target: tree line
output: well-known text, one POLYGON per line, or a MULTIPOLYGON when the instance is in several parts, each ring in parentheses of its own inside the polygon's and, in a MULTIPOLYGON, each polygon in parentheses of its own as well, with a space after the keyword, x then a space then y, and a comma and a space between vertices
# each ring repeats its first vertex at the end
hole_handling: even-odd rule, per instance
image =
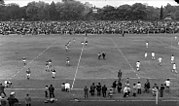
POLYGON ((75 20, 151 20, 149 21, 157 20, 161 20, 168 16, 175 20, 179 20, 179 6, 173 6, 169 4, 168 3, 165 7, 161 6, 161 8, 156 8, 152 6, 148 6, 144 4, 138 3, 136 3, 132 5, 122 5, 118 7, 114 7, 109 5, 105 6, 102 8, 97 8, 91 7, 78 1, 72 0, 62 0, 62 2, 57 2, 46 3, 42 1, 37 2, 33 1, 34 2, 29 2, 26 6, 22 7, 21 7, 17 4, 13 3, 5 5, 3 5, 4 1, 2 0, 1 0, 0 5, 0 19, 1 21, 14 20, 21 20, 23 19, 31 21, 39 21, 39 20, 44 21, 48 21, 75 20), (93 11, 97 9, 97 13, 93 11))

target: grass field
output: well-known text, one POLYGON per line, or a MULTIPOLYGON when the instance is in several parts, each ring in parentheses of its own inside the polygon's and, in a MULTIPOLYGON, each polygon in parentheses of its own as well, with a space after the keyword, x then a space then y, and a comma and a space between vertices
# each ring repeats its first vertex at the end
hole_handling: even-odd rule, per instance
MULTIPOLYGON (((0 36, 0 60, 1 58, 0 67, 1 65, 0 74, 0 79, 3 83, 4 80, 10 80, 13 84, 13 88, 7 88, 6 91, 8 95, 10 91, 15 91, 18 98, 23 100, 26 93, 30 93, 31 97, 32 97, 35 104, 40 104, 39 100, 44 100, 44 89, 45 85, 53 84, 56 89, 56 96, 59 101, 63 101, 61 105, 66 104, 66 103, 73 106, 90 105, 98 106, 99 104, 108 105, 102 101, 94 101, 87 103, 90 101, 83 102, 79 102, 69 101, 75 98, 79 98, 83 99, 83 94, 82 89, 85 85, 90 86, 92 82, 96 83, 101 82, 102 85, 105 84, 109 87, 111 86, 113 81, 117 79, 117 73, 119 69, 122 69, 123 75, 123 83, 125 82, 126 78, 130 78, 131 85, 135 82, 141 81, 143 86, 146 79, 150 79, 151 85, 155 83, 159 85, 164 82, 168 78, 170 78, 172 83, 171 87, 172 91, 170 94, 164 94, 165 98, 163 99, 171 100, 175 99, 179 100, 179 75, 171 72, 171 67, 170 58, 171 54, 175 54, 175 62, 179 68, 179 47, 178 43, 179 39, 174 39, 175 35, 160 34, 156 35, 126 35, 126 37, 121 37, 118 35, 89 35, 87 38, 82 35, 45 35, 31 36, 33 35, 26 36, 14 35, 4 36, 0 36), (52 59, 54 68, 56 69, 56 78, 54 79, 51 78, 51 73, 45 71, 45 63, 48 59, 52 59), (69 82, 73 87, 72 93, 68 94, 60 91, 60 87, 62 82, 69 82), (97 60, 97 53, 101 51, 105 51, 107 55, 106 60, 97 60), (70 50, 67 54, 65 50, 65 45, 69 40, 73 40, 73 38, 77 39, 70 45, 70 50), (26 81, 26 73, 25 73, 27 67, 31 68, 31 79, 26 81), (135 70, 135 64, 137 60, 141 61, 141 71, 137 72, 135 70), (21 62, 22 57, 27 57, 28 66, 23 68, 22 60, 21 62), (71 60, 71 66, 66 66, 65 62, 68 55, 71 60), (157 59, 160 55, 163 59, 162 66, 159 66, 157 59), (156 54, 156 60, 151 60, 151 53, 153 50, 156 54), (83 46, 81 43, 85 38, 89 42, 87 46, 83 46), (144 46, 146 41, 149 41, 149 47, 148 49, 144 46), (144 59, 144 52, 147 51, 148 55, 147 59, 144 59)), ((143 100, 146 98, 151 100, 151 105, 156 104, 152 100, 156 99, 150 95, 142 94, 134 100, 143 100)), ((122 99, 121 94, 116 94, 114 99, 122 99)), ((103 100, 103 98, 94 98, 90 97, 89 100, 103 100)), ((179 102, 171 102, 169 106, 175 106, 179 102)), ((123 105, 127 104, 130 106, 134 105, 131 103, 119 102, 123 105)), ((167 105, 164 100, 160 105, 167 105)), ((137 106, 142 103, 138 102, 135 102, 137 106)), ((114 101, 113 104, 115 106, 118 102, 114 101)), ((109 102, 110 106, 112 101, 106 101, 109 102)), ((143 101, 143 102, 143 104, 147 103, 143 101)), ((59 105, 58 103, 53 105, 59 105)), ((128 98, 129 100, 132 98, 128 98)))

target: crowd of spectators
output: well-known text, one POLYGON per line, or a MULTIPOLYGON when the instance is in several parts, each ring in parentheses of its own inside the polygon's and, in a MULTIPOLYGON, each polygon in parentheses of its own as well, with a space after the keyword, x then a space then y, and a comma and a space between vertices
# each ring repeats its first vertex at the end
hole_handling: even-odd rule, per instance
POLYGON ((41 34, 82 34, 86 33, 95 34, 120 34, 124 33, 137 34, 159 33, 178 33, 179 31, 179 24, 178 22, 170 21, 155 21, 151 22, 147 21, 49 21, 43 22, 45 21, 3 21, 1 22, 0 23, 0 34, 6 35, 11 34, 23 34, 21 35, 28 34, 34 34, 32 35, 41 34))
MULTIPOLYGON (((127 78, 124 82, 121 80, 114 80, 114 82, 110 85, 112 86, 106 86, 106 85, 99 82, 97 83, 93 82, 91 85, 87 86, 85 86, 83 90, 84 92, 84 98, 86 98, 86 100, 89 96, 93 97, 95 96, 105 98, 112 98, 117 94, 121 94, 123 98, 130 97, 135 97, 139 96, 143 94, 149 94, 152 96, 156 97, 157 94, 159 97, 163 97, 164 95, 164 93, 170 93, 170 89, 171 83, 170 79, 166 79, 160 86, 156 83, 153 84, 153 86, 148 78, 145 83, 139 82, 141 81, 131 83, 129 78, 127 78)), ((16 104, 20 104, 18 99, 15 96, 15 92, 11 92, 8 98, 4 91, 4 87, 1 83, 0 91, 0 106, 6 106, 6 104, 9 104, 9 106, 13 106, 16 104)), ((55 88, 51 83, 48 87, 48 85, 45 86, 45 99, 47 99, 43 102, 48 103, 52 103, 58 100, 56 99, 55 98, 55 88)), ((61 91, 64 92, 70 92, 71 89, 70 84, 71 83, 65 82, 67 83, 62 83, 61 87, 61 91)), ((24 99, 25 101, 26 106, 31 106, 31 99, 30 94, 27 93, 24 99)))
POLYGON ((88 98, 89 95, 88 94, 89 92, 92 97, 96 95, 97 96, 106 98, 107 97, 112 98, 114 94, 122 94, 124 98, 127 97, 132 96, 130 97, 135 97, 144 93, 149 94, 153 95, 151 96, 156 96, 157 93, 160 96, 158 97, 162 97, 164 96, 164 92, 169 93, 170 91, 170 79, 167 79, 163 84, 162 82, 160 86, 156 83, 152 86, 149 80, 147 79, 145 83, 143 84, 139 81, 136 83, 131 84, 128 78, 125 83, 121 84, 123 83, 119 80, 120 81, 114 81, 111 86, 112 87, 106 88, 108 87, 104 84, 103 86, 99 81, 97 84, 93 83, 89 86, 89 89, 86 85, 84 88, 84 98, 88 98))

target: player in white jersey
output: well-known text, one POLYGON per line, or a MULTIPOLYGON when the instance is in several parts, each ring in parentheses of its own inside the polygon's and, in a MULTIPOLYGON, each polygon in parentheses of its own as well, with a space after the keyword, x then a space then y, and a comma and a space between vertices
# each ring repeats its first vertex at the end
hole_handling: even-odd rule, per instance
POLYGON ((175 63, 173 63, 172 70, 172 72, 178 73, 176 69, 177 68, 175 63))
POLYGON ((175 36, 175 40, 177 40, 177 36, 175 36))
POLYGON ((144 57, 147 58, 147 52, 145 51, 144 57))
POLYGON ((147 40, 146 42, 146 48, 150 47, 149 46, 149 42, 147 40))
POLYGON ((158 64, 161 65, 162 61, 162 57, 159 57, 158 60, 158 64))
POLYGON ((140 61, 137 61, 136 64, 136 70, 139 71, 140 69, 140 61))
POLYGON ((171 63, 174 63, 174 55, 172 53, 171 58, 171 63))
POLYGON ((29 67, 26 71, 26 76, 28 80, 30 79, 30 75, 31 71, 29 67))
POLYGON ((152 59, 155 59, 155 53, 153 52, 150 54, 152 55, 152 59))

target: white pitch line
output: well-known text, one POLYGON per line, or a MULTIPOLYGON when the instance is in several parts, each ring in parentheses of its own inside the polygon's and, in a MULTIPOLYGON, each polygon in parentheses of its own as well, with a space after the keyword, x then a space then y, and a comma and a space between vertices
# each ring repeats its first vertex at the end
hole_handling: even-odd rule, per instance
MULTIPOLYGON (((105 100, 96 100, 98 99, 94 100, 80 100, 78 101, 85 102, 119 102, 117 101, 124 102, 152 102, 157 100, 143 99, 145 100, 136 100, 138 99, 134 100, 136 99, 132 100, 125 100, 125 98, 122 100, 108 99, 109 100, 103 99, 105 100)), ((179 101, 179 100, 160 100, 165 102, 167 101, 168 102, 175 102, 179 101)), ((72 102, 76 102, 76 100, 69 100, 72 102)))
POLYGON ((139 80, 140 78, 139 74, 136 73, 134 69, 130 63, 127 58, 121 50, 120 47, 119 49, 115 41, 111 38, 110 38, 113 43, 115 47, 118 51, 124 58, 132 70, 136 75, 139 80))
MULTIPOLYGON (((83 44, 83 47, 82 47, 80 55, 77 66, 75 73, 75 74, 72 84, 71 90, 73 90, 74 85, 76 78, 79 67, 81 60, 81 59, 84 49, 85 44, 83 44)), ((87 37, 84 39, 84 43, 86 41, 87 37)))
MULTIPOLYGON (((53 43, 50 45, 45 49, 41 52, 29 62, 27 64, 25 67, 28 67, 26 66, 30 64, 33 62, 42 55, 56 43, 55 41, 54 43, 53 43)), ((22 68, 9 78, 10 79, 11 79, 17 76, 17 74, 21 72, 24 68, 24 67, 22 68)))

